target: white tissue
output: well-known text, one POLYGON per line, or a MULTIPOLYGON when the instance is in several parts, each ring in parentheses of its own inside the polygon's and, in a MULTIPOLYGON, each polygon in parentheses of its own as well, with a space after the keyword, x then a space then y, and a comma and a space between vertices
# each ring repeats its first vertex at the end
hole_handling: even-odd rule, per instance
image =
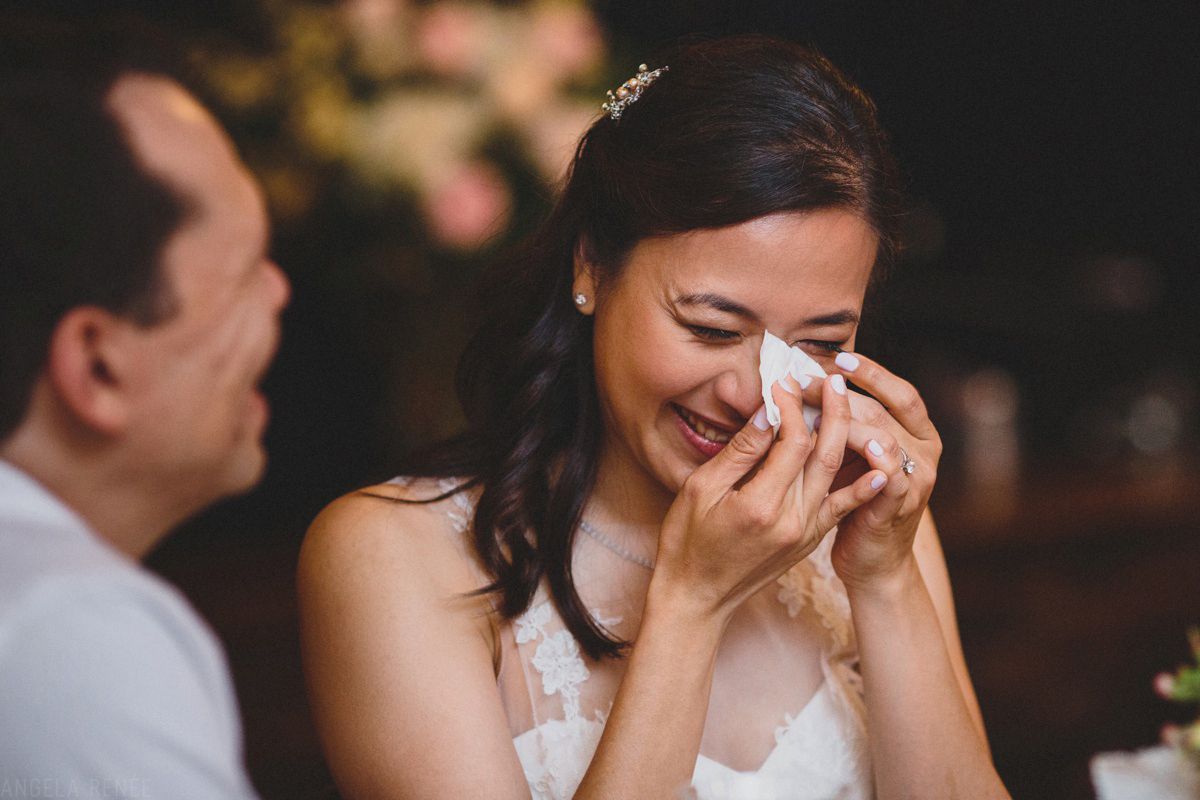
MULTIPOLYGON (((780 412, 772 397, 771 386, 788 374, 797 379, 802 375, 808 375, 815 378, 825 378, 826 374, 819 364, 798 346, 789 346, 783 341, 765 330, 760 353, 760 374, 763 398, 766 409, 768 421, 778 434, 781 421, 780 412)), ((820 412, 806 403, 803 407, 803 417, 811 432, 814 420, 820 412)))

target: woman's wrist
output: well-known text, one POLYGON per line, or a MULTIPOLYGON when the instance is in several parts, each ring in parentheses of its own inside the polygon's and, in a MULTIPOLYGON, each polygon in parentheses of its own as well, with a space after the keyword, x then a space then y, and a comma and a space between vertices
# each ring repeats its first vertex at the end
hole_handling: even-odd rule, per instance
POLYGON ((642 625, 642 630, 660 623, 674 631, 686 631, 689 636, 695 637, 698 644, 709 640, 714 648, 719 643, 731 613, 721 610, 720 606, 702 592, 692 587, 670 585, 657 577, 651 581, 647 593, 642 625))
POLYGON ((842 578, 852 607, 864 603, 901 603, 913 596, 913 591, 924 591, 925 587, 915 555, 909 552, 891 569, 862 578, 842 578))

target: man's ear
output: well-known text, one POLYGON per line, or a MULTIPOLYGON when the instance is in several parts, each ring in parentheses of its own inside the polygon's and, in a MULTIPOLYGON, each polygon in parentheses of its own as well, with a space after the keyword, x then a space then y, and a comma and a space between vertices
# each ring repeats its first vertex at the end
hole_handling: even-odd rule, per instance
POLYGON ((96 306, 81 306, 70 310, 60 319, 51 337, 46 368, 46 377, 65 408, 82 424, 102 434, 119 435, 126 429, 129 421, 128 369, 131 322, 96 306))
POLYGON ((590 249, 582 237, 576 246, 574 255, 573 301, 577 310, 584 314, 591 315, 595 310, 598 282, 596 278, 595 266, 588 254, 590 249))

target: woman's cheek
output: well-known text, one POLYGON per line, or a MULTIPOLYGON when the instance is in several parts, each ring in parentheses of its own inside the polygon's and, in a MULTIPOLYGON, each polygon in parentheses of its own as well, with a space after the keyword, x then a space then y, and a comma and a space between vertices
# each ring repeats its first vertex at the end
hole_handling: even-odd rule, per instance
POLYGON ((705 358, 697 356, 695 349, 665 337, 657 339, 659 343, 656 347, 651 341, 645 341, 633 350, 630 354, 644 392, 656 396, 662 401, 667 401, 694 388, 702 383, 705 370, 705 358))

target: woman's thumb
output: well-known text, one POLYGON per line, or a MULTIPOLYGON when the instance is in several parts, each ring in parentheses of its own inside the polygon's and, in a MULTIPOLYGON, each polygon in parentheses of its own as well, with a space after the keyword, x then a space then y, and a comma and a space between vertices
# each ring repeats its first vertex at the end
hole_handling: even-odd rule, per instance
POLYGON ((749 421, 734 435, 722 450, 700 469, 707 473, 707 479, 726 487, 731 486, 746 475, 750 470, 764 458, 775 436, 767 419, 765 406, 759 408, 749 421))

